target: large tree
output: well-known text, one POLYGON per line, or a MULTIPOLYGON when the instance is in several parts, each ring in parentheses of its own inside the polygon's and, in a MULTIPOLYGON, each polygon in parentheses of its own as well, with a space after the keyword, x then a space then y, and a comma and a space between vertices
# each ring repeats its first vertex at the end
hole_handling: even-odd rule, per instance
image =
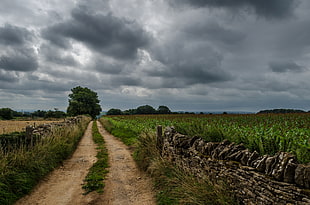
POLYGON ((96 92, 93 91, 86 87, 84 88, 79 86, 72 89, 71 88, 72 93, 70 94, 69 95, 69 105, 67 109, 67 113, 72 116, 80 115, 84 114, 88 114, 93 118, 100 114, 101 110, 102 110, 100 105, 99 103, 100 101, 96 92))

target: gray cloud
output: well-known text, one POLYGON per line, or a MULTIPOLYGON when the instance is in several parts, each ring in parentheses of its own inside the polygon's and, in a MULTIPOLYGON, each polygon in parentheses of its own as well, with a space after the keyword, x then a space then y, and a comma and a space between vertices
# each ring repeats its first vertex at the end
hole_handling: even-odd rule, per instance
POLYGON ((0 57, 0 68, 10 71, 22 71, 26 72, 29 71, 33 71, 37 69, 38 67, 38 63, 36 57, 33 53, 33 50, 31 49, 25 49, 21 51, 20 50, 10 53, 10 55, 4 55, 0 57))
POLYGON ((112 76, 111 81, 111 85, 113 86, 117 86, 117 87, 125 85, 128 86, 143 86, 142 83, 141 79, 137 78, 138 77, 124 76, 112 76))
POLYGON ((236 110, 256 111, 260 109, 283 107, 309 110, 310 94, 309 87, 310 71, 308 67, 310 63, 309 16, 310 3, 306 0, 167 0, 160 1, 148 0, 70 0, 64 1, 58 0, 38 2, 37 0, 28 0, 26 5, 22 0, 2 0, 0 10, 0 101, 2 106, 11 106, 15 109, 49 109, 56 107, 65 110, 68 103, 68 94, 71 88, 79 85, 88 87, 99 93, 104 111, 112 107, 126 109, 145 104, 157 106, 162 104, 167 105, 173 110, 191 110, 200 111, 217 110, 221 111, 236 110))
POLYGON ((61 50, 56 47, 56 49, 54 46, 43 44, 42 46, 41 44, 40 51, 42 55, 43 53, 44 58, 48 61, 57 64, 67 66, 77 66, 78 64, 78 63, 71 55, 67 54, 63 54, 61 50))
POLYGON ((71 48, 71 43, 68 39, 64 38, 61 34, 63 32, 61 27, 59 24, 51 27, 46 28, 48 29, 43 29, 41 32, 42 37, 47 40, 51 42, 52 44, 64 49, 68 49, 71 48))
POLYGON ((287 72, 299 72, 304 71, 304 67, 300 65, 299 66, 296 62, 290 61, 279 61, 275 62, 270 62, 269 64, 269 68, 274 72, 280 73, 287 72))
POLYGON ((110 59, 108 60, 102 57, 98 57, 94 59, 93 58, 93 63, 89 66, 91 67, 95 70, 101 72, 99 73, 110 74, 114 74, 112 75, 120 74, 124 68, 125 66, 126 65, 122 63, 117 61, 113 61, 110 59))
POLYGON ((151 37, 137 23, 116 17, 111 14, 106 15, 85 13, 82 9, 76 9, 72 11, 72 18, 71 20, 54 25, 48 28, 42 32, 43 37, 49 40, 56 45, 65 48, 69 48, 67 37, 84 43, 97 51, 106 55, 122 59, 131 59, 136 57, 137 49, 142 47, 146 47, 151 37))
POLYGON ((216 51, 207 43, 198 41, 197 43, 194 39, 186 39, 186 36, 180 35, 167 42, 165 42, 161 45, 153 50, 153 57, 160 62, 163 66, 155 67, 145 71, 151 76, 159 77, 170 80, 165 80, 163 86, 172 87, 185 87, 190 85, 216 83, 227 81, 232 79, 232 75, 227 71, 221 68, 221 63, 224 57, 220 53, 216 51))
POLYGON ((185 4, 190 5, 196 7, 207 7, 205 6, 213 7, 233 9, 245 9, 249 8, 253 9, 256 14, 260 16, 263 16, 267 18, 282 18, 287 17, 292 15, 293 11, 296 6, 296 0, 268 0, 268 2, 261 0, 206 0, 170 0, 174 5, 181 4, 185 4))
POLYGON ((211 41, 217 41, 224 44, 229 45, 238 44, 243 40, 247 37, 246 36, 243 32, 229 28, 226 28, 222 26, 217 22, 213 21, 214 22, 209 22, 205 20, 201 19, 198 23, 194 24, 187 25, 185 29, 184 27, 184 31, 189 37, 190 38, 195 39, 199 39, 211 41))
POLYGON ((2 70, 0 68, 0 81, 11 83, 14 83, 18 81, 18 76, 14 73, 8 71, 2 70))
POLYGON ((20 45, 25 44, 26 41, 31 40, 32 37, 30 32, 27 29, 15 26, 8 24, 6 24, 2 27, 0 27, 0 44, 9 45, 20 45))

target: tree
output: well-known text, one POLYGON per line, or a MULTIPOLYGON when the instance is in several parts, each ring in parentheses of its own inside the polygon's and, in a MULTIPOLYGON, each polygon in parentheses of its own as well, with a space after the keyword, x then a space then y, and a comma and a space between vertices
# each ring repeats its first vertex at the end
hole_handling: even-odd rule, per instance
POLYGON ((93 91, 86 87, 84 88, 79 86, 72 89, 71 88, 72 93, 70 94, 69 95, 69 105, 67 109, 68 116, 69 115, 74 116, 79 115, 88 114, 93 118, 100 114, 101 110, 102 110, 100 105, 99 103, 100 101, 96 92, 93 91))
POLYGON ((7 120, 13 119, 13 110, 9 108, 1 108, 0 111, 0 118, 7 120))
POLYGON ((115 109, 114 108, 110 109, 107 113, 107 115, 122 115, 123 114, 121 110, 119 109, 115 109))
POLYGON ((171 113, 170 109, 166 106, 162 106, 164 105, 160 106, 159 106, 157 110, 158 114, 171 114, 171 113))
POLYGON ((154 114, 156 113, 156 111, 152 106, 148 105, 143 105, 145 106, 141 106, 136 109, 136 113, 137 112, 136 114, 154 114))

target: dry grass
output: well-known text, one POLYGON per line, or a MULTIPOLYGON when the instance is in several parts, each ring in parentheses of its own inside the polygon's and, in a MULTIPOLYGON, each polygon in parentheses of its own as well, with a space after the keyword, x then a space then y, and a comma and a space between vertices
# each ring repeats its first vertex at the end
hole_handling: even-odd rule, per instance
POLYGON ((54 121, 46 120, 48 121, 42 120, 25 121, 7 120, 0 120, 0 134, 6 134, 14 132, 18 132, 25 131, 26 126, 30 125, 35 126, 42 124, 45 124, 55 122, 59 122, 55 120, 54 121))

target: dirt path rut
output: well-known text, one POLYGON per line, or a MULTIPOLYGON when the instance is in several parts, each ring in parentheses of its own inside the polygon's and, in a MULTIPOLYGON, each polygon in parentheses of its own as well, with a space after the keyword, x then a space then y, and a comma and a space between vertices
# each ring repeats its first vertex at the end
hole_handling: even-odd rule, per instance
POLYGON ((104 192, 102 199, 102 204, 113 205, 156 205, 155 201, 150 180, 142 173, 138 169, 135 163, 127 146, 110 134, 104 129, 100 123, 98 123, 99 131, 104 138, 109 154, 109 165, 110 163, 109 173, 107 177, 106 184, 104 192))
POLYGON ((62 167, 55 170, 50 174, 33 190, 31 194, 26 196, 18 201, 15 205, 71 205, 88 204, 92 204, 96 197, 96 193, 94 194, 83 195, 84 192, 81 185, 87 174, 89 169, 96 160, 96 146, 92 139, 92 121, 88 126, 86 131, 77 148, 72 157, 64 162, 62 167))

